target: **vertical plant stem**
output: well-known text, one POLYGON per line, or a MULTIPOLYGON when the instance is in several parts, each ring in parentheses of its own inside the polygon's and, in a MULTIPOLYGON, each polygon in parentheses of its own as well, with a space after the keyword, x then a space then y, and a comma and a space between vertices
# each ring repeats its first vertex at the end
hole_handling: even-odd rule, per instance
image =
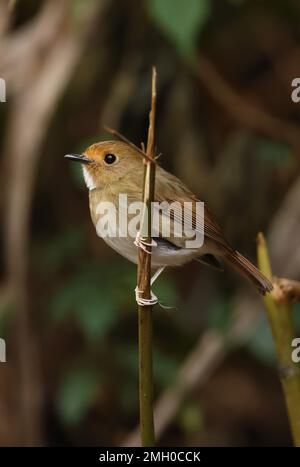
MULTIPOLYGON (((283 305, 276 302, 271 293, 264 296, 264 301, 274 340, 279 366, 279 374, 284 394, 294 445, 300 447, 300 370, 298 365, 292 361, 292 342, 295 337, 294 327, 292 317, 292 309, 291 305, 283 305)), ((263 234, 260 233, 257 238, 258 262, 260 270, 270 279, 272 279, 272 272, 266 243, 263 234)))
MULTIPOLYGON (((153 367, 152 344, 153 337, 152 318, 152 305, 142 306, 139 305, 138 310, 139 344, 139 385, 140 419, 141 444, 144 448, 154 446, 155 442, 153 412, 153 367)), ((151 244, 151 204, 154 198, 155 178, 155 164, 145 157, 144 161, 145 167, 144 176, 143 195, 144 209, 142 214, 140 230, 141 236, 147 243, 151 244)), ((143 249, 139 248, 137 285, 141 298, 151 299, 151 254, 147 253, 143 249)), ((152 89, 151 110, 149 116, 149 124, 146 154, 154 159, 155 112, 156 108, 156 71, 153 67, 152 74, 152 89)), ((146 248, 151 252, 151 247, 146 248)))

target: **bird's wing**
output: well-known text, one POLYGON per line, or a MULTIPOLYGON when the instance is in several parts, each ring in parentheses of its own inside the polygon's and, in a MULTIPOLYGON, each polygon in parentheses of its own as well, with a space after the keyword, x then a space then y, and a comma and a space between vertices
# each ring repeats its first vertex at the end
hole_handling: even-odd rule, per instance
MULTIPOLYGON (((175 238, 172 234, 177 224, 183 223, 183 208, 185 212, 185 219, 191 224, 193 231, 198 231, 199 219, 197 225, 197 215, 200 216, 196 206, 199 201, 193 193, 187 189, 183 183, 175 176, 165 171, 160 167, 157 167, 158 171, 160 172, 156 178, 155 185, 155 200, 161 203, 165 201, 172 203, 172 208, 169 213, 167 209, 161 214, 166 217, 170 214, 171 222, 171 236, 168 240, 179 246, 183 247, 187 238, 183 233, 182 238, 175 238)), ((226 248, 231 250, 231 248, 218 224, 213 218, 205 203, 203 213, 205 219, 200 219, 204 225, 204 236, 205 240, 211 240, 217 244, 216 247, 226 248)))

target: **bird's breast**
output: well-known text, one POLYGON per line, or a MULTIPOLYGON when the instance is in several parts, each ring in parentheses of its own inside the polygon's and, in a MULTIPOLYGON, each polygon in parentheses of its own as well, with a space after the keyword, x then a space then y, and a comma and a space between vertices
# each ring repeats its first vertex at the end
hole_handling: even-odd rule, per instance
MULTIPOLYGON (((102 190, 92 190, 90 193, 90 204, 91 216, 98 235, 112 248, 124 257, 134 263, 137 263, 138 253, 138 249, 134 242, 136 235, 140 228, 140 223, 141 211, 137 209, 130 213, 129 206, 129 198, 132 203, 132 197, 122 196, 115 196, 113 193, 102 190)), ((153 268, 165 266, 179 266, 187 262, 196 257, 200 254, 199 249, 185 248, 183 239, 175 238, 165 238, 160 235, 159 230, 152 232, 156 245, 152 250, 152 256, 151 260, 153 268)), ((174 228, 173 221, 171 227, 174 228)), ((203 246, 203 253, 205 249, 203 246)))

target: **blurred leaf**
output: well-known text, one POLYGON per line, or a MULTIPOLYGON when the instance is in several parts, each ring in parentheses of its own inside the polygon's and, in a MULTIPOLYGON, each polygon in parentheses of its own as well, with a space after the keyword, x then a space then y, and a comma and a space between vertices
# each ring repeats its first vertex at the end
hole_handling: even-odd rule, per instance
POLYGON ((49 275, 49 273, 57 272, 67 261, 79 253, 84 243, 84 235, 79 226, 75 226, 69 229, 67 229, 56 237, 52 236, 50 240, 45 241, 41 246, 42 251, 38 251, 38 257, 41 264, 40 270, 49 275))
POLYGON ((286 145, 277 141, 260 138, 257 142, 257 148, 256 150, 257 156, 266 162, 273 165, 276 168, 289 168, 293 167, 295 162, 290 150, 290 148, 286 145))
POLYGON ((210 312, 208 314, 208 326, 211 327, 220 332, 223 333, 228 329, 231 323, 231 311, 232 309, 228 300, 224 297, 223 299, 215 302, 211 308, 210 312))
POLYGON ((138 352, 137 345, 122 345, 119 350, 118 355, 119 353, 119 361, 126 373, 130 374, 130 375, 137 380, 138 376, 138 352))
POLYGON ((247 346, 253 354, 265 363, 271 365, 275 365, 276 361, 275 350, 272 335, 268 321, 267 316, 263 314, 257 325, 253 331, 247 343, 247 346))
POLYGON ((72 3, 72 12, 75 19, 80 19, 82 15, 83 14, 84 14, 86 9, 92 4, 98 2, 98 0, 73 0, 72 3))
POLYGON ((65 282, 63 287, 56 295, 51 305, 52 314, 57 321, 63 320, 71 313, 75 316, 80 328, 89 341, 95 342, 107 334, 115 323, 117 317, 116 312, 120 303, 119 295, 114 293, 100 274, 96 272, 92 269, 91 271, 83 270, 72 277, 69 282, 65 282))
POLYGON ((79 308, 77 305, 76 312, 77 319, 81 329, 89 340, 95 343, 103 338, 112 328, 116 322, 117 318, 116 313, 118 309, 119 302, 113 299, 112 299, 110 290, 103 290, 100 297, 99 294, 99 289, 91 285, 89 289, 87 288, 84 293, 84 297, 79 308))
POLYGON ((190 403, 185 405, 181 410, 179 414, 179 423, 181 427, 182 427, 186 434, 191 435, 203 431, 204 422, 203 421, 203 416, 199 406, 195 402, 194 404, 190 403))
POLYGON ((110 267, 103 267, 100 262, 91 263, 87 264, 82 264, 80 271, 75 271, 73 275, 69 280, 65 280, 63 286, 58 290, 50 304, 50 312, 52 317, 58 322, 64 320, 70 316, 75 317, 80 329, 88 340, 92 343, 98 342, 109 333, 117 321, 119 310, 134 299, 135 270, 129 266, 124 267, 120 267, 113 262, 110 267))
POLYGON ((58 413, 64 423, 72 425, 79 423, 94 403, 99 392, 100 386, 95 371, 85 368, 76 368, 67 373, 58 391, 56 404, 58 413))
POLYGON ((169 276, 168 278, 168 269, 162 273, 157 282, 154 283, 153 288, 162 306, 171 307, 171 311, 175 309, 179 302, 179 295, 175 284, 169 276))
POLYGON ((147 0, 148 9, 151 15, 162 30, 177 47, 180 53, 187 55, 191 55, 194 53, 197 36, 207 20, 210 12, 210 0, 189 0, 188 2, 185 0, 147 0))
POLYGON ((178 364, 174 358, 170 355, 161 351, 156 349, 154 352, 154 377, 158 384, 159 384, 163 387, 166 387, 171 384, 176 374, 178 368, 178 364))
MULTIPOLYGON (((50 304, 50 312, 55 321, 60 322, 71 316, 75 317, 79 327, 86 337, 92 343, 98 342, 109 333, 118 320, 118 312, 130 303, 135 307, 134 296, 134 290, 136 282, 136 269, 130 265, 125 263, 122 266, 117 263, 113 263, 108 267, 103 267, 100 261, 95 261, 94 263, 82 264, 80 271, 75 271, 69 280, 65 280, 62 286, 55 294, 50 304)), ((177 303, 177 294, 175 289, 171 282, 165 278, 159 281, 158 289, 160 299, 165 303, 173 305, 177 303)))
POLYGON ((139 397, 138 390, 138 383, 134 380, 129 378, 125 378, 122 382, 122 389, 119 393, 120 400, 120 404, 123 412, 128 415, 133 416, 137 416, 138 406, 137 402, 139 397))

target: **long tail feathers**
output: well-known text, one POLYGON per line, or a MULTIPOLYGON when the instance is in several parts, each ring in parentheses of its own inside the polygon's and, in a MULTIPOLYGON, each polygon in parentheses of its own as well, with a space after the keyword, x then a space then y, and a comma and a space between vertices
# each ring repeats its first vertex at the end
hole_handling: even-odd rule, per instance
POLYGON ((227 263, 248 279, 256 287, 259 292, 264 295, 266 292, 270 292, 273 288, 271 281, 264 276, 254 265, 241 254, 237 251, 233 251, 224 256, 227 263))

